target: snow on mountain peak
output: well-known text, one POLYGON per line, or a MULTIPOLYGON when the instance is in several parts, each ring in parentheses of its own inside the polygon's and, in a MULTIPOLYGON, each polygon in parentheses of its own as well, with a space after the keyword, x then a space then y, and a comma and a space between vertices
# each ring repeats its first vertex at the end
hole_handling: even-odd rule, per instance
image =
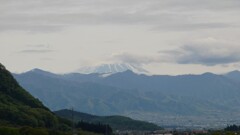
POLYGON ((99 65, 94 67, 84 67, 79 69, 78 72, 87 74, 92 73, 109 74, 109 73, 111 74, 115 73, 122 72, 129 70, 130 70, 136 73, 147 73, 149 72, 144 69, 140 67, 138 67, 128 64, 101 64, 103 65, 99 65))

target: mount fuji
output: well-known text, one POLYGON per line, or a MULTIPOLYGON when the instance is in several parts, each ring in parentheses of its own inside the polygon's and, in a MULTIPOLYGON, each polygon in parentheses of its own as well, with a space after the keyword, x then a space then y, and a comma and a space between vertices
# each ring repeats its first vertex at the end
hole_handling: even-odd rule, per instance
POLYGON ((87 74, 93 73, 108 74, 112 74, 120 72, 124 72, 125 71, 130 70, 136 73, 141 74, 146 74, 149 72, 141 67, 138 67, 134 65, 128 64, 119 63, 117 64, 104 64, 92 67, 84 67, 80 68, 77 72, 87 74))

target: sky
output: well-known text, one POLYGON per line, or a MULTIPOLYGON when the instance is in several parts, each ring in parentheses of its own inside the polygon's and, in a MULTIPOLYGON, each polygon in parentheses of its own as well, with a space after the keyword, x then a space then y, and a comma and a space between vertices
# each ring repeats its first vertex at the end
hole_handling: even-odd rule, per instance
POLYGON ((27 71, 34 68, 38 68, 56 73, 64 73, 75 72, 82 67, 113 63, 125 63, 141 67, 147 70, 152 74, 168 74, 172 75, 183 74, 200 74, 205 72, 224 73, 233 70, 240 70, 240 1, 238 0, 142 0, 62 0, 0 0, 0 62, 6 66, 10 71, 18 73, 27 71))

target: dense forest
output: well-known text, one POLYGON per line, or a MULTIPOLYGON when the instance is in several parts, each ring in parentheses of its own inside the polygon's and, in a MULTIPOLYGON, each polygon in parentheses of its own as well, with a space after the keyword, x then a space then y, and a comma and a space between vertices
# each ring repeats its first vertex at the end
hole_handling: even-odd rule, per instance
POLYGON ((111 127, 109 125, 98 123, 99 124, 91 123, 87 123, 83 121, 81 121, 77 123, 76 127, 79 128, 80 128, 87 131, 91 131, 96 133, 111 134, 113 133, 111 132, 113 132, 111 127))
POLYGON ((235 125, 229 125, 223 130, 228 131, 240 131, 240 126, 238 126, 234 124, 235 125))
POLYGON ((163 128, 158 126, 155 124, 147 122, 136 120, 134 120, 130 118, 122 116, 100 116, 92 115, 84 113, 74 111, 65 109, 64 110, 56 111, 55 113, 59 116, 64 118, 71 119, 73 113, 75 121, 78 121, 91 122, 96 124, 101 123, 109 125, 114 129, 112 130, 137 130, 141 131, 142 130, 149 131, 162 130, 163 128))

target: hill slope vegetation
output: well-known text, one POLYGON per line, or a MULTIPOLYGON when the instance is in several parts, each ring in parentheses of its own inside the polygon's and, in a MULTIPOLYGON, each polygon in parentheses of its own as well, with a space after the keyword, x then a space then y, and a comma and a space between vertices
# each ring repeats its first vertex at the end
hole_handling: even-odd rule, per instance
POLYGON ((36 99, 27 92, 21 87, 19 86, 17 82, 13 77, 5 68, 3 65, 0 65, 0 120, 1 124, 18 125, 23 125, 35 127, 42 127, 51 128, 57 125, 58 124, 58 120, 56 116, 45 107, 40 101, 36 99))

